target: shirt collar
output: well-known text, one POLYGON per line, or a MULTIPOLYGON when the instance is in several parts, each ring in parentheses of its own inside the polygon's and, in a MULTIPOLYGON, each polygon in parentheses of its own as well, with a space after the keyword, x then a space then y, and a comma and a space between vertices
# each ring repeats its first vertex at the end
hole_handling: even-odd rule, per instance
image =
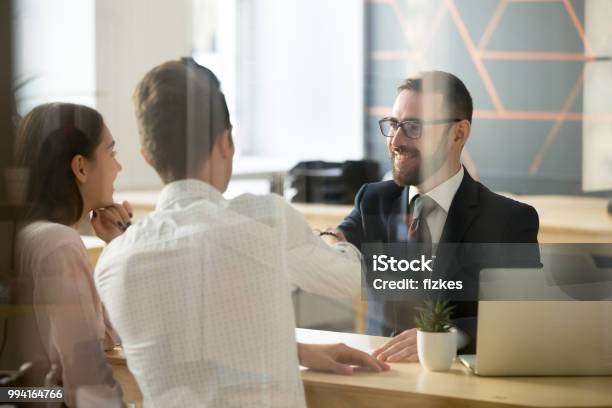
POLYGON ((209 184, 200 180, 192 179, 185 179, 172 182, 164 186, 157 201, 156 210, 166 209, 177 203, 187 204, 199 200, 207 200, 217 204, 224 202, 225 200, 221 193, 215 188, 209 184))
MULTIPOLYGON (((448 213, 453 199, 462 181, 464 174, 464 169, 462 165, 458 172, 454 175, 425 194, 431 198, 447 213, 448 213)), ((419 192, 418 187, 410 185, 408 190, 409 198, 409 203, 419 192)))

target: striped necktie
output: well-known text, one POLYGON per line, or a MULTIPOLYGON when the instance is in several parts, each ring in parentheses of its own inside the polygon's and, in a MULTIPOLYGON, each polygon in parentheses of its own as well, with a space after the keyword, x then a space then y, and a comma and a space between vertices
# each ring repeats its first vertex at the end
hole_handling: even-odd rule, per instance
POLYGON ((430 196, 416 194, 410 202, 409 213, 407 217, 406 223, 408 227, 408 240, 411 242, 423 243, 427 245, 432 245, 432 240, 431 233, 426 221, 427 217, 438 205, 430 196))

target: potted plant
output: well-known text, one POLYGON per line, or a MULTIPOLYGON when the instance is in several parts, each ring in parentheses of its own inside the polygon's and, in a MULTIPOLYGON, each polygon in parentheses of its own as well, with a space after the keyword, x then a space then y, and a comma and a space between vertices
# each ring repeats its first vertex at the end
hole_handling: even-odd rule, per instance
POLYGON ((417 329, 417 349, 419 360, 422 366, 431 371, 448 371, 456 355, 456 331, 452 330, 451 315, 455 305, 449 305, 449 302, 445 300, 437 300, 435 301, 425 301, 423 307, 414 308, 419 312, 415 318, 417 329))

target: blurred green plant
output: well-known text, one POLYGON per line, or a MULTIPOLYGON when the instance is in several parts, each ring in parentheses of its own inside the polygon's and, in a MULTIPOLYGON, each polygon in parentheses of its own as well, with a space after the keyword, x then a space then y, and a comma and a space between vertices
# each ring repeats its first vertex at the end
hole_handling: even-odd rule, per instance
POLYGON ((429 300, 424 302, 424 305, 415 307, 415 309, 419 312, 415 318, 415 322, 417 326, 421 331, 439 333, 449 332, 452 326, 451 319, 452 313, 455 307, 454 305, 450 305, 448 300, 439 300, 433 301, 429 300))

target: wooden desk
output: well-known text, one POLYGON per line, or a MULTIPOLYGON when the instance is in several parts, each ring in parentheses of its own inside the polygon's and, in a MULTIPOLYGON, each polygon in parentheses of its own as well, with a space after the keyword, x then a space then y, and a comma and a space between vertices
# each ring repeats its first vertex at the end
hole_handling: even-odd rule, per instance
POLYGON ((82 235, 81 237, 86 248, 88 252, 89 258, 91 263, 95 266, 100 255, 104 248, 105 242, 99 238, 95 236, 88 236, 82 235))
MULTIPOLYGON (((417 363, 394 363, 390 372, 378 373, 359 372, 349 377, 312 371, 302 368, 302 378, 304 383, 306 400, 309 407, 442 407, 446 406, 463 407, 612 407, 612 377, 479 377, 474 375, 459 362, 455 362, 449 372, 437 373, 427 372, 417 363)), ((303 329, 296 329, 296 337, 299 342, 320 344, 343 342, 350 346, 369 352, 388 339, 381 337, 303 329)), ((125 358, 120 348, 106 354, 112 366, 115 377, 123 387, 126 402, 139 402, 142 398, 136 384, 125 365, 125 358)))
POLYGON ((612 217, 607 212, 607 200, 602 198, 546 195, 548 196, 510 196, 513 198, 531 205, 537 210, 540 220, 540 227, 538 239, 542 243, 612 243, 612 217))
POLYGON ((313 228, 323 230, 329 227, 335 227, 343 221, 345 217, 349 214, 353 207, 348 205, 337 205, 315 204, 293 203, 292 204, 295 208, 302 213, 309 224, 313 228))
MULTIPOLYGON (((392 370, 384 373, 360 373, 347 377, 307 370, 302 373, 308 406, 375 407, 404 407, 408 406, 423 407, 561 407, 612 407, 612 377, 478 377, 456 360, 449 372, 443 373, 426 372, 418 363, 399 363, 391 364, 392 370)), ((297 341, 308 343, 327 343, 340 341, 364 351, 369 351, 383 344, 388 338, 372 336, 297 329, 297 341)))

